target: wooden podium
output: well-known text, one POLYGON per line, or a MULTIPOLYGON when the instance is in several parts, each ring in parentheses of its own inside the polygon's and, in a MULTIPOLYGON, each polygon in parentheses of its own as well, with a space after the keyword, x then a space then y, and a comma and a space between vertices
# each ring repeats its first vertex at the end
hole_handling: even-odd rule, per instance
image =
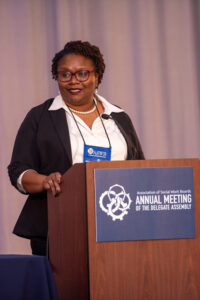
POLYGON ((92 162, 85 164, 76 164, 64 174, 62 184, 62 193, 55 198, 49 194, 48 199, 49 233, 49 256, 60 300, 72 299, 109 300, 200 300, 200 168, 198 159, 178 159, 176 160, 152 160, 105 162, 92 162), (182 239, 114 242, 96 242, 94 187, 94 169, 125 168, 170 167, 179 167, 182 166, 193 166, 195 206, 195 239, 182 239))

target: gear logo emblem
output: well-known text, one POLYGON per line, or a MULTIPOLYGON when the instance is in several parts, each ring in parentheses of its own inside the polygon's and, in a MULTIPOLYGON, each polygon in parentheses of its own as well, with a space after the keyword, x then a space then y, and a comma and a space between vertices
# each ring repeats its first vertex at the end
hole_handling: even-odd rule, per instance
POLYGON ((117 184, 110 186, 109 190, 101 194, 99 201, 100 208, 109 216, 111 216, 113 221, 117 220, 121 220, 122 221, 124 216, 128 214, 128 209, 129 211, 130 207, 132 201, 129 194, 125 192, 125 191, 124 187, 118 184, 117 184))

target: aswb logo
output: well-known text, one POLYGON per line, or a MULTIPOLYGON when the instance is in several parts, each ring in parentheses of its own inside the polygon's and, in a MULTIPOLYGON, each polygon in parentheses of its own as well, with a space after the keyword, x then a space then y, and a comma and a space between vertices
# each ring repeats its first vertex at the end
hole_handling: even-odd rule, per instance
POLYGON ((99 203, 101 209, 109 216, 111 216, 113 221, 118 220, 123 220, 124 215, 127 215, 132 201, 130 198, 130 195, 126 193, 124 187, 120 185, 116 184, 112 186, 111 186, 108 191, 106 191, 100 196, 99 203))

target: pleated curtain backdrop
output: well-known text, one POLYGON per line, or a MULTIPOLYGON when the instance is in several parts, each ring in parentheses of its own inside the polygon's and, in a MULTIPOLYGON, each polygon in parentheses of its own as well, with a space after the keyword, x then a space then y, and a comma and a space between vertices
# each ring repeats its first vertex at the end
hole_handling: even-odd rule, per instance
POLYGON ((18 193, 10 184, 7 173, 7 166, 10 160, 14 141, 18 128, 29 109, 49 98, 57 95, 58 89, 55 81, 51 79, 51 61, 55 53, 61 49, 67 41, 80 39, 87 40, 100 47, 106 61, 106 71, 99 92, 111 102, 125 109, 131 117, 138 134, 147 159, 166 158, 186 158, 200 157, 200 55, 200 1, 196 0, 67 0, 0 0, 0 7, 0 117, 1 123, 0 130, 1 144, 0 161, 1 165, 0 182, 0 253, 30 253, 29 242, 11 234, 13 227, 25 201, 26 197, 18 193))

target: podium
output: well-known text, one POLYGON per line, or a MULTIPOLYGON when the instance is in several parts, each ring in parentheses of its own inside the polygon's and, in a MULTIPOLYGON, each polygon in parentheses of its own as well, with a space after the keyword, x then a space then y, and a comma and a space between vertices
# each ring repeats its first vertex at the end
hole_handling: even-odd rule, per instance
POLYGON ((62 192, 56 197, 48 195, 49 243, 49 256, 58 294, 60 300, 68 299, 113 300, 143 300, 147 299, 154 300, 200 300, 200 294, 200 168, 199 159, 172 159, 170 160, 141 160, 135 161, 93 162, 82 164, 77 164, 72 167, 63 175, 62 184, 62 192), (157 168, 159 167, 193 167, 193 173, 195 208, 195 238, 187 239, 149 240, 106 242, 96 242, 96 231, 94 169, 148 168, 157 168))

